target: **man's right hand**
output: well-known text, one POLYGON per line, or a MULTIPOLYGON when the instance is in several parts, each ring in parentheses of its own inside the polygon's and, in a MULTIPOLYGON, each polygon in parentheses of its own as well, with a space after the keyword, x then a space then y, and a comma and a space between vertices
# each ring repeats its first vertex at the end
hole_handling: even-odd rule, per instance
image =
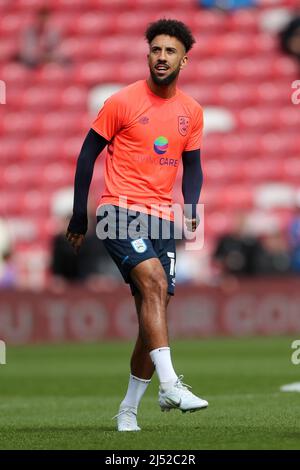
POLYGON ((194 232, 196 231, 198 226, 200 222, 200 217, 199 219, 198 213, 196 217, 197 218, 190 219, 185 217, 185 223, 188 231, 190 232, 194 232))
POLYGON ((68 230, 66 234, 66 237, 67 239, 70 243, 74 250, 77 255, 79 251, 86 235, 73 233, 68 230))

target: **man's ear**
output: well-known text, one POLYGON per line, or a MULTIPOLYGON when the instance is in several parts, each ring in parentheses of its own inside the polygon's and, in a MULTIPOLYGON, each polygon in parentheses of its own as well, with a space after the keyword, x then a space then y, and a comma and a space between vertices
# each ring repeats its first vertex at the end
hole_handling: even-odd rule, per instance
POLYGON ((181 60, 180 65, 180 69, 184 68, 187 64, 188 60, 188 56, 185 55, 181 60))

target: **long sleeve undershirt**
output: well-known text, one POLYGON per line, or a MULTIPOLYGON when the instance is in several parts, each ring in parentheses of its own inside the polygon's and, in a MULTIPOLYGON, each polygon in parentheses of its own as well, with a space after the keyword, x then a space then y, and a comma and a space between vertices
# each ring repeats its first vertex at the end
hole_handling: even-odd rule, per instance
POLYGON ((99 155, 108 143, 102 136, 92 129, 91 128, 85 139, 80 152, 77 163, 74 186, 74 194, 73 215, 70 221, 68 229, 71 233, 86 234, 88 222, 87 213, 87 203, 90 184, 92 179, 95 161, 99 155))
MULTIPOLYGON (((70 221, 68 228, 72 233, 85 234, 87 230, 88 221, 87 214, 87 204, 90 185, 92 179, 95 162, 98 156, 109 142, 91 128, 85 139, 80 152, 77 163, 74 186, 74 194, 73 215, 70 221)), ((185 209, 185 214, 187 218, 196 218, 196 206, 198 202, 202 184, 203 178, 200 159, 200 150, 188 151, 182 153, 183 169, 182 190, 184 198, 184 203, 191 206, 185 209)))
POLYGON ((183 152, 182 157, 183 166, 182 189, 184 200, 185 208, 185 215, 188 219, 192 219, 196 218, 197 214, 197 205, 199 198, 203 181, 203 175, 201 165, 200 149, 195 150, 183 152))

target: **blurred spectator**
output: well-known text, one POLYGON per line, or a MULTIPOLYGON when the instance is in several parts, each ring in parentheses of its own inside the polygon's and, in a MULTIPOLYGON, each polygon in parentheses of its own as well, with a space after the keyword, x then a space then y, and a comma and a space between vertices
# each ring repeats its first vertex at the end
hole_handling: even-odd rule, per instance
POLYGON ((37 11, 35 21, 22 32, 19 54, 17 58, 21 62, 28 67, 35 68, 49 62, 55 62, 63 65, 69 63, 69 60, 59 52, 59 46, 61 39, 59 31, 55 29, 49 20, 50 16, 50 10, 46 6, 37 11))
POLYGON ((12 251, 10 239, 8 230, 6 225, 0 218, 0 289, 10 288, 15 286, 17 283, 17 278, 16 271, 13 260, 12 255, 12 251))
POLYGON ((0 258, 3 254, 4 253, 10 251, 10 245, 11 245, 9 233, 7 226, 7 225, 0 217, 0 258))
POLYGON ((15 287, 17 284, 17 275, 15 266, 13 261, 12 252, 8 251, 8 252, 2 254, 2 257, 0 265, 0 289, 5 289, 15 287))
POLYGON ((263 239, 263 243, 264 251, 260 257, 259 262, 260 270, 261 274, 270 275, 282 275, 290 273, 290 267, 291 262, 288 248, 288 244, 284 236, 280 231, 277 231, 271 234, 270 234, 263 239))
POLYGON ((289 227, 289 244, 291 256, 291 267, 294 272, 300 273, 300 207, 298 207, 296 211, 295 215, 289 227))
POLYGON ((70 217, 68 216, 66 220, 63 220, 61 230, 54 238, 52 244, 52 253, 51 272, 56 276, 70 282, 83 281, 88 281, 91 277, 99 275, 106 276, 115 276, 116 272, 116 268, 107 253, 101 240, 97 239, 95 225, 91 220, 89 223, 89 231, 77 256, 65 237, 66 225, 70 217))
POLYGON ((198 0, 198 4, 203 7, 210 8, 218 8, 222 10, 234 10, 242 8, 248 8, 256 5, 256 0, 198 0))
POLYGON ((300 16, 297 16, 289 22, 285 28, 280 34, 281 46, 283 51, 288 54, 296 58, 300 63, 300 16))
POLYGON ((247 229, 247 217, 243 214, 237 214, 235 221, 235 225, 232 232, 224 235, 217 241, 217 245, 213 256, 215 261, 224 275, 229 274, 239 276, 256 276, 260 271, 260 258, 264 252, 262 244, 257 238, 252 235, 250 235, 247 229))

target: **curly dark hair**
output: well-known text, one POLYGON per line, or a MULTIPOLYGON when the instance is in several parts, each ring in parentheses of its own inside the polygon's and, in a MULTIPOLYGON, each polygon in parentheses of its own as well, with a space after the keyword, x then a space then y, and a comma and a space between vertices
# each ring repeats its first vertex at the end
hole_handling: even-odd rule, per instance
POLYGON ((164 18, 152 23, 150 23, 145 33, 145 37, 149 45, 155 37, 162 34, 167 35, 174 37, 180 41, 184 46, 187 53, 190 50, 195 42, 195 40, 189 28, 182 22, 177 20, 169 19, 164 18))

